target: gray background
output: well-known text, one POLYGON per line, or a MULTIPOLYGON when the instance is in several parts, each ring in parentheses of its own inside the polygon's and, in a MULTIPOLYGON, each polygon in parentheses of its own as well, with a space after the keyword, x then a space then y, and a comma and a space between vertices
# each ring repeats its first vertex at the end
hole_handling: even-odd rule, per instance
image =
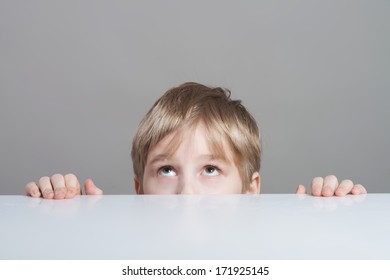
POLYGON ((26 182, 57 172, 63 173, 74 172, 82 181, 90 176, 108 194, 133 194, 132 170, 130 154, 131 140, 139 121, 157 98, 173 85, 186 81, 192 81, 231 88, 233 98, 241 99, 259 122, 263 135, 262 193, 292 193, 298 183, 309 184, 313 177, 334 174, 340 178, 349 178, 366 186, 370 192, 389 192, 389 133, 390 45, 390 1, 111 1, 2 1, 0 8, 0 194, 23 194, 26 182))

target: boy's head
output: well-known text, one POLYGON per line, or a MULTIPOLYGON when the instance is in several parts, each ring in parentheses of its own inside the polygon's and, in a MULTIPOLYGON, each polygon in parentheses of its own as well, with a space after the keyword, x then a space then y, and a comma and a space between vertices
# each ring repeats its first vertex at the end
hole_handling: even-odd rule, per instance
POLYGON ((187 193, 255 193, 260 191, 260 158, 261 150, 259 130, 254 119, 239 100, 230 100, 230 92, 222 88, 211 88, 201 84, 189 82, 180 85, 169 90, 157 100, 141 122, 134 138, 131 152, 137 193, 162 193, 166 194, 187 193))

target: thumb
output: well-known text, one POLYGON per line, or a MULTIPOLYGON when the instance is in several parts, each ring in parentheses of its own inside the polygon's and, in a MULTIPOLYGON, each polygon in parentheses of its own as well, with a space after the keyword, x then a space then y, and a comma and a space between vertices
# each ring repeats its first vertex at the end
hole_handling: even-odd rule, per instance
POLYGON ((297 186, 296 190, 296 194, 306 194, 306 190, 305 186, 300 184, 300 185, 297 186))
POLYGON ((93 181, 91 179, 87 179, 84 184, 85 191, 86 195, 102 195, 103 193, 103 191, 95 185, 93 181))

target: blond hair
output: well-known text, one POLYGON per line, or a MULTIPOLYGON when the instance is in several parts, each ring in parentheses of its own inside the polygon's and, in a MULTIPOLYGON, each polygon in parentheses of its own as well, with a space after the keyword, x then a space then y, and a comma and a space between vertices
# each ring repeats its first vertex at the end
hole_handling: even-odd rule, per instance
POLYGON ((206 126, 207 137, 216 156, 226 159, 226 151, 223 146, 222 139, 226 140, 233 154, 233 158, 241 177, 244 191, 249 187, 253 173, 260 170, 261 147, 259 129, 254 119, 242 104, 240 100, 231 100, 230 91, 219 87, 212 88, 204 85, 192 82, 187 82, 169 90, 159 98, 141 121, 133 139, 131 155, 133 163, 134 175, 138 177, 142 187, 143 176, 147 158, 149 151, 167 135, 173 133, 177 133, 170 144, 171 153, 175 151, 180 144, 181 135, 184 130, 192 129, 201 122, 206 126))

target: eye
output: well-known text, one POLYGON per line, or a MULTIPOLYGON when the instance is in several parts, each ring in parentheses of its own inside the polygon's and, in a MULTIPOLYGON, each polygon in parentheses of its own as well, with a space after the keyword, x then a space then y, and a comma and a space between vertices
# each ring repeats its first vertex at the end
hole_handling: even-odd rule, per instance
POLYGON ((176 176, 176 173, 174 169, 172 168, 174 167, 168 166, 164 166, 160 168, 159 167, 158 173, 159 175, 164 176, 176 176))
POLYGON ((204 169, 203 175, 204 174, 206 176, 216 176, 220 175, 220 170, 215 166, 206 166, 204 169))

